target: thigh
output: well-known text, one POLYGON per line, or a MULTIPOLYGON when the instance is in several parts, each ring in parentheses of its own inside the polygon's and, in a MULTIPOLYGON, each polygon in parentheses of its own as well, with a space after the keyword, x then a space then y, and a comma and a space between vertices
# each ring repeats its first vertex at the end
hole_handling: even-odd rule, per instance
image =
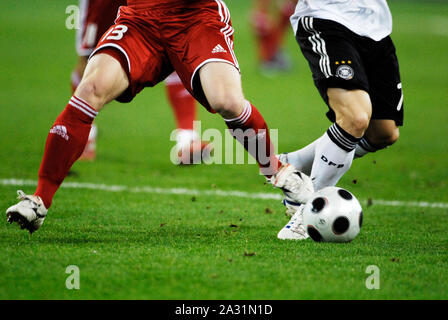
POLYGON ((210 108, 213 108, 213 111, 219 112, 224 118, 229 119, 235 118, 239 116, 243 110, 245 105, 245 100, 242 92, 241 81, 241 77, 238 71, 234 67, 229 64, 220 62, 210 62, 203 66, 199 71, 199 75, 201 86, 210 108))
POLYGON ((403 93, 398 61, 393 43, 389 36, 375 44, 375 52, 365 52, 370 58, 366 64, 367 68, 370 87, 370 94, 373 108, 372 119, 387 119, 395 121, 397 126, 403 125, 403 119, 404 115, 403 106, 403 93))
POLYGON ((88 63, 85 70, 82 81, 80 83, 75 92, 76 96, 86 101, 97 111, 101 110, 104 106, 106 104, 122 94, 130 84, 124 70, 118 61, 110 56, 105 54, 97 54, 88 63))
POLYGON ((372 107, 370 97, 366 91, 357 89, 349 90, 338 88, 328 88, 328 94, 329 104, 336 114, 342 117, 347 118, 355 118, 356 114, 365 114, 370 119, 372 111, 372 107))
POLYGON ((120 7, 119 16, 112 27, 103 35, 98 44, 91 57, 99 53, 103 53, 108 54, 115 58, 121 64, 127 75, 129 80, 129 87, 117 100, 121 102, 128 102, 145 87, 153 86, 165 79, 173 70, 168 58, 165 53, 165 49, 160 38, 157 23, 139 14, 138 12, 128 7, 120 7))
POLYGON ((203 105, 211 112, 210 106, 204 94, 199 77, 199 71, 201 67, 210 62, 221 62, 229 64, 239 71, 239 67, 237 59, 234 52, 234 47, 233 36, 234 30, 231 24, 230 13, 223 1, 217 0, 200 6, 191 11, 191 16, 182 17, 179 21, 175 21, 166 25, 165 33, 170 36, 167 50, 171 62, 188 91, 203 105))

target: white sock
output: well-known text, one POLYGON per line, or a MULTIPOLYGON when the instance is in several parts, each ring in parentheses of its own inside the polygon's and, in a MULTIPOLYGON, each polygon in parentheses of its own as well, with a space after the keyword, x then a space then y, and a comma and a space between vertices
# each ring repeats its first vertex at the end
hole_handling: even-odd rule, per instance
POLYGON ((315 149, 316 145, 320 142, 323 136, 308 145, 303 148, 293 152, 287 153, 287 162, 289 163, 299 170, 307 175, 311 174, 312 167, 315 155, 315 149))
POLYGON ((89 133, 88 140, 94 141, 95 140, 96 140, 98 132, 97 126, 94 122, 91 126, 91 129, 89 133))
POLYGON ((364 156, 365 154, 375 152, 383 148, 376 146, 369 141, 368 140, 366 137, 363 137, 359 142, 355 150, 355 158, 359 158, 364 156))
MULTIPOLYGON (((303 148, 293 152, 287 153, 287 163, 291 164, 300 171, 310 176, 311 172, 315 154, 315 148, 317 144, 323 137, 319 138, 303 148)), ((363 157, 364 155, 375 152, 381 149, 373 145, 364 137, 363 137, 356 146, 355 150, 354 159, 363 157)))
POLYGON ((312 167, 311 176, 316 191, 328 186, 334 186, 350 167, 354 156, 356 146, 360 139, 352 136, 335 123, 327 131, 318 141, 315 147, 315 155, 312 167))

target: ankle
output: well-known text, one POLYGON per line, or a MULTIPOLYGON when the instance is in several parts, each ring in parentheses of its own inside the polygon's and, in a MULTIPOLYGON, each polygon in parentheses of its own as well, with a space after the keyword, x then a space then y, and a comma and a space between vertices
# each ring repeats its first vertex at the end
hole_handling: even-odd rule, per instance
POLYGON ((56 182, 51 181, 49 178, 45 177, 39 177, 38 185, 34 195, 40 198, 42 201, 46 209, 47 209, 51 206, 53 197, 59 187, 60 184, 56 182))

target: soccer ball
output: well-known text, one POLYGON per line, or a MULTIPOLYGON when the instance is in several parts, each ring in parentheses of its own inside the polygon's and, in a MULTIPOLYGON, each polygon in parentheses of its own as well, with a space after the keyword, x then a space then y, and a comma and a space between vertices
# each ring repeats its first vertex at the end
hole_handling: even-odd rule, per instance
POLYGON ((344 189, 336 187, 326 187, 313 194, 312 198, 308 201, 304 208, 303 217, 303 223, 309 235, 314 241, 331 242, 348 242, 353 240, 358 234, 362 225, 363 215, 361 205, 354 195, 348 191, 344 189))

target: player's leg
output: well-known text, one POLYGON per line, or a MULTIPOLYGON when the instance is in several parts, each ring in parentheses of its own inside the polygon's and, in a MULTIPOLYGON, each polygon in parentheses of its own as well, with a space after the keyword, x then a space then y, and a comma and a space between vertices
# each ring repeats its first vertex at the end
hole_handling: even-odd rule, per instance
POLYGON ((329 88, 327 93, 329 100, 329 104, 336 116, 336 121, 327 131, 315 145, 315 154, 312 167, 311 176, 316 191, 328 186, 335 185, 350 167, 353 159, 356 146, 364 134, 368 127, 372 111, 371 101, 368 93, 362 90, 349 90, 337 88, 329 88))
MULTIPOLYGON (((126 1, 122 0, 115 1, 103 0, 89 1, 79 0, 80 18, 80 27, 76 33, 76 47, 79 58, 71 77, 72 89, 73 94, 81 80, 90 55, 94 50, 101 37, 114 23, 120 5, 126 5, 126 1)), ((93 161, 96 157, 96 141, 98 129, 95 123, 93 123, 89 135, 87 143, 83 152, 78 160, 84 160, 93 161)))
POLYGON ((129 82, 127 74, 118 60, 114 57, 108 54, 103 53, 100 51, 90 59, 85 71, 82 81, 75 92, 75 96, 84 100, 93 108, 98 112, 109 102, 116 98, 128 88, 129 82))
MULTIPOLYGON (((167 97, 171 106, 173 110, 177 128, 181 130, 188 131, 193 131, 193 123, 196 118, 196 101, 186 89, 182 82, 175 71, 165 81, 165 86, 167 97)), ((190 135, 192 136, 195 134, 191 133, 190 135)), ((188 143, 192 141, 190 140, 188 143)))
MULTIPOLYGON (((104 11, 105 7, 100 7, 107 4, 105 0, 93 1, 85 1, 79 0, 80 27, 76 32, 76 49, 78 56, 77 62, 71 74, 71 85, 72 93, 73 95, 82 79, 86 67, 88 62, 88 58, 95 48, 100 36, 106 31, 109 25, 113 24, 113 20, 108 22, 108 26, 105 26, 105 30, 98 30, 98 27, 102 27, 100 17, 107 17, 107 15, 99 15, 97 11, 104 11)), ((94 160, 96 156, 96 143, 97 127, 93 123, 90 131, 88 141, 83 152, 78 160, 94 160)))
POLYGON ((321 79, 325 76, 327 80, 319 80, 315 82, 321 94, 333 111, 330 115, 330 119, 336 120, 336 124, 331 127, 324 136, 307 147, 293 155, 288 154, 287 158, 297 160, 299 166, 304 165, 308 166, 313 153, 315 154, 312 166, 312 176, 320 177, 315 180, 317 189, 329 185, 336 184, 341 175, 349 169, 354 152, 359 157, 369 152, 373 152, 394 143, 398 138, 399 132, 397 126, 403 123, 403 98, 397 60, 394 47, 389 37, 377 42, 356 35, 336 23, 330 22, 317 21, 317 28, 313 23, 313 18, 305 17, 299 21, 299 30, 302 34, 297 33, 296 37, 305 56, 310 63, 314 76, 321 79), (317 60, 313 59, 306 33, 314 35, 313 41, 317 41, 321 44, 327 41, 326 49, 331 50, 329 54, 320 50, 324 58, 320 60, 320 71, 315 67, 317 60), (324 166, 330 163, 324 152, 330 152, 335 150, 340 157, 342 166, 340 172, 335 171, 334 165, 324 166), (329 141, 328 137, 340 148, 336 149, 329 141), (341 89, 330 89, 335 85, 341 89), (326 139, 329 145, 323 145, 326 139), (330 27, 331 33, 325 31, 330 27), (352 47, 353 43, 357 43, 356 47, 352 47), (362 94, 353 95, 357 91, 362 94), (331 37, 336 37, 332 42, 331 37))
POLYGON ((286 196, 292 200, 304 203, 313 192, 311 181, 308 177, 298 172, 292 167, 281 163, 274 154, 274 148, 270 138, 268 127, 264 119, 257 109, 249 102, 244 97, 241 84, 241 78, 239 73, 235 66, 224 62, 211 62, 204 65, 199 71, 199 76, 203 91, 208 102, 212 109, 219 113, 224 119, 234 138, 242 144, 245 148, 256 160, 260 168, 261 173, 265 175, 272 184, 277 187, 282 188, 286 196))
MULTIPOLYGON (((300 169, 310 170, 315 190, 335 184, 350 167, 353 159, 355 148, 368 126, 372 111, 372 104, 368 93, 368 83, 367 78, 360 55, 350 39, 352 35, 342 26, 328 20, 315 19, 311 17, 302 17, 299 21, 296 37, 302 52, 309 63, 317 87, 321 95, 330 108, 329 117, 333 123, 321 137, 303 149, 296 152, 280 156, 280 159, 294 164, 300 169)), ((284 203, 287 208, 287 214, 296 211, 290 222, 278 234, 279 239, 302 239, 303 227, 301 223, 301 208, 300 203, 289 202, 286 198, 284 203)))
MULTIPOLYGON (((362 37, 357 37, 356 40, 362 44, 359 48, 364 56, 364 60, 369 62, 375 68, 369 68, 367 75, 370 87, 369 96, 372 106, 372 115, 367 129, 355 149, 355 158, 361 157, 368 153, 383 149, 391 145, 397 141, 399 137, 399 131, 398 126, 402 125, 403 121, 403 94, 399 71, 398 60, 395 53, 395 48, 390 37, 384 39, 373 44, 376 53, 373 57, 371 53, 372 47, 372 41, 362 37)), ((280 159, 296 165, 299 170, 303 168, 305 171, 311 167, 316 148, 321 138, 306 147, 295 152, 287 154, 280 155, 280 159)), ((331 104, 331 98, 329 93, 329 101, 331 104)), ((359 120, 360 123, 364 122, 359 120)))
POLYGON ((82 80, 63 112, 57 118, 48 136, 43 159, 39 172, 39 181, 35 195, 42 199, 46 208, 50 207, 54 194, 62 182, 70 168, 84 150, 93 120, 104 105, 117 97, 128 87, 129 83, 127 76, 120 63, 110 55, 104 54, 99 54, 92 57, 87 66, 82 80), (64 135, 59 134, 61 129, 64 135))
POLYGON ((170 60, 188 90, 194 95, 196 99, 210 111, 219 113, 224 119, 231 133, 257 162, 261 171, 275 187, 282 188, 286 196, 298 202, 305 202, 313 192, 312 184, 310 178, 299 172, 290 165, 281 163, 274 154, 274 148, 270 138, 268 127, 264 119, 257 109, 244 98, 238 64, 233 48, 233 28, 230 21, 230 14, 224 2, 218 0, 201 6, 197 12, 193 12, 188 24, 182 33, 173 29, 173 36, 168 47, 167 53, 170 60), (191 20, 197 20, 192 28, 191 20), (202 23, 206 19, 208 23, 202 23))
POLYGON ((279 29, 278 31, 280 39, 280 43, 283 40, 285 33, 289 30, 290 26, 290 18, 291 16, 294 12, 297 2, 297 0, 285 0, 281 3, 280 8, 280 12, 279 29))
POLYGON ((80 26, 76 31, 76 50, 78 57, 76 64, 71 75, 71 84, 72 94, 73 94, 81 81, 87 64, 89 55, 92 53, 98 41, 97 36, 98 21, 96 21, 96 4, 105 2, 104 0, 96 1, 97 2, 90 1, 78 0, 80 26))
POLYGON ((369 153, 375 152, 379 150, 385 149, 393 144, 398 140, 399 136, 399 129, 394 120, 382 119, 372 119, 367 130, 365 134, 358 144, 355 151, 355 158, 359 158, 369 153))
POLYGON ((292 152, 279 154, 278 157, 281 162, 289 163, 299 170, 308 175, 311 175, 312 165, 314 160, 315 152, 315 148, 317 144, 322 138, 322 136, 302 148, 292 152))
POLYGON ((172 72, 172 67, 165 59, 163 54, 164 48, 157 37, 156 33, 147 31, 152 25, 133 24, 136 14, 134 10, 122 6, 116 22, 103 36, 92 54, 85 70, 83 78, 75 93, 64 110, 59 116, 51 129, 47 139, 44 156, 39 172, 39 178, 37 190, 33 196, 27 196, 20 193, 22 201, 6 210, 9 221, 16 221, 31 232, 37 230, 41 225, 55 193, 64 179, 71 166, 81 154, 87 140, 91 125, 98 112, 109 102, 114 99, 121 102, 130 102, 136 94, 149 84, 155 84, 160 82, 172 72))
MULTIPOLYGON (((399 128, 394 120, 384 119, 371 119, 368 127, 364 135, 355 148, 355 159, 360 158, 369 153, 372 153, 387 148, 396 142, 399 137, 399 128)), ((323 137, 321 137, 303 148, 293 152, 281 154, 279 156, 279 160, 286 162, 291 164, 304 173, 310 175, 315 154, 315 147, 323 137)))
MULTIPOLYGON (((307 170, 311 169, 311 177, 315 190, 319 190, 327 186, 331 186, 335 185, 343 175, 347 172, 351 165, 354 155, 356 146, 368 127, 372 109, 370 98, 367 92, 362 90, 349 90, 337 88, 329 88, 327 92, 330 107, 334 111, 336 118, 335 123, 318 139, 306 147, 296 152, 280 156, 280 160, 287 161, 307 170)), ((287 215, 292 214, 292 218, 280 231, 277 236, 281 239, 300 240, 306 238, 306 232, 302 224, 302 211, 305 206, 284 199, 284 203, 287 209, 287 215)))
POLYGON ((193 164, 195 159, 202 159, 211 153, 212 146, 209 142, 201 141, 199 135, 194 129, 193 123, 196 119, 196 101, 192 95, 188 92, 176 72, 173 72, 165 81, 165 86, 168 99, 173 110, 177 128, 176 145, 178 152, 178 164, 193 164))
POLYGON ((287 58, 282 52, 281 47, 285 33, 289 24, 289 17, 294 11, 294 1, 287 0, 282 2, 281 4, 273 4, 271 0, 257 0, 255 3, 255 7, 252 16, 252 21, 255 37, 258 45, 259 57, 262 66, 266 71, 273 70, 283 70, 289 68, 289 62, 287 58))
POLYGON ((93 120, 104 105, 118 96, 128 87, 129 83, 127 75, 118 61, 106 54, 98 54, 91 59, 87 66, 84 76, 74 94, 51 128, 46 142, 44 154, 39 173, 38 185, 34 195, 32 196, 19 193, 20 202, 7 210, 7 218, 9 222, 18 222, 21 227, 33 232, 40 227, 52 202, 53 197, 71 167, 81 154, 86 144, 93 120))
POLYGON ((233 28, 230 21, 230 13, 224 2, 218 0, 202 6, 191 18, 198 20, 194 27, 186 26, 182 32, 173 32, 176 36, 172 37, 168 49, 168 56, 187 89, 210 111, 219 113, 225 120, 232 133, 237 133, 241 136, 245 133, 252 135, 248 137, 236 137, 248 149, 248 141, 258 141, 265 150, 247 150, 257 161, 263 174, 272 175, 276 173, 281 164, 275 156, 266 123, 258 110, 247 101, 243 94, 238 64, 233 48, 233 28), (206 5, 208 10, 203 10, 206 5), (207 24, 202 22, 207 19, 207 24))
POLYGON ((372 113, 372 101, 368 93, 369 89, 369 83, 360 49, 355 43, 357 39, 355 34, 338 23, 327 20, 317 19, 310 17, 303 17, 299 20, 296 38, 303 54, 308 61, 317 87, 321 95, 330 108, 329 117, 334 124, 318 139, 303 149, 279 157, 306 171, 311 170, 311 175, 314 180, 315 190, 335 184, 350 167, 355 148, 368 126, 372 113))
POLYGON ((278 70, 287 70, 291 68, 291 64, 289 55, 284 50, 285 36, 290 29, 291 24, 290 22, 290 18, 294 11, 297 1, 295 0, 284 0, 279 3, 279 21, 276 28, 276 53, 274 57, 275 65, 278 70))
MULTIPOLYGON (((240 129, 244 132, 249 129, 253 130, 253 134, 257 135, 259 131, 265 133, 264 143, 265 153, 261 154, 252 148, 248 149, 248 142, 241 139, 235 134, 234 137, 242 143, 248 151, 257 161, 263 173, 267 175, 271 175, 275 173, 281 165, 273 153, 274 148, 271 142, 267 126, 262 116, 255 107, 245 100, 242 90, 240 75, 238 71, 233 65, 222 62, 211 62, 204 65, 199 71, 199 75, 202 88, 206 98, 212 109, 221 115, 224 119, 228 127, 233 130, 240 129)), ((247 140, 253 137, 249 137, 247 140)))
MULTIPOLYGON (((91 127, 91 130, 89 134, 88 140, 82 154, 79 158, 79 160, 86 160, 91 161, 96 158, 96 141, 98 129, 97 130, 97 126, 94 122, 91 127)), ((79 56, 75 67, 71 75, 71 82, 72 93, 73 95, 80 83, 84 73, 88 60, 88 56, 79 56)))
POLYGON ((273 49, 275 41, 274 34, 274 24, 269 14, 269 9, 271 0, 255 0, 254 3, 254 7, 251 19, 254 31, 255 38, 257 42, 258 48, 258 54, 260 62, 262 63, 270 61, 274 54, 273 49))
POLYGON ((399 126, 403 125, 404 110, 403 101, 404 100, 398 60, 396 53, 395 47, 390 37, 386 37, 375 44, 377 53, 373 56, 366 50, 365 54, 367 58, 371 58, 369 63, 375 67, 371 68, 369 74, 370 91, 373 107, 372 119, 366 132, 356 148, 355 157, 362 157, 367 153, 386 148, 396 142, 399 137, 399 126))
MULTIPOLYGON (((329 102, 332 109, 336 114, 336 123, 346 132, 355 137, 362 136, 368 125, 371 114, 371 104, 369 96, 364 90, 350 90, 334 88, 330 88, 328 91, 329 102)), ((325 134, 305 147, 296 151, 279 155, 279 159, 287 162, 291 164, 301 171, 310 175, 315 157, 316 146, 323 143, 327 134, 325 134)))

